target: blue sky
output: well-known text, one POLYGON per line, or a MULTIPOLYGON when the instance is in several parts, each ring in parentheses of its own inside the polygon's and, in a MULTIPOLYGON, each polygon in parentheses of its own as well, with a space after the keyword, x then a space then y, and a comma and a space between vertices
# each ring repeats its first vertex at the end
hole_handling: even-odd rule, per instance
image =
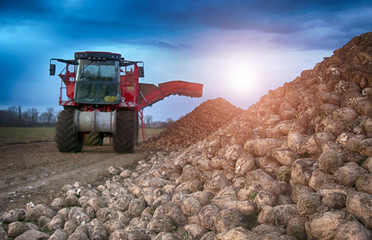
POLYGON ((164 120, 169 117, 175 120, 208 99, 223 97, 235 105, 245 109, 256 102, 267 92, 293 80, 302 70, 311 69, 325 57, 331 56, 334 50, 341 47, 353 37, 372 30, 372 1, 345 1, 253 0, 200 0, 196 1, 142 0, 125 0, 121 1, 109 0, 68 0, 60 1, 29 0, 9 1, 0 0, 0 82, 0 108, 5 109, 12 105, 22 105, 24 109, 35 106, 42 111, 51 106, 58 110, 62 109, 58 104, 60 82, 58 77, 48 77, 49 59, 53 57, 71 59, 75 51, 108 51, 120 53, 127 59, 145 61, 145 79, 141 82, 158 83, 174 80, 184 80, 204 84, 204 96, 198 99, 176 96, 172 96, 144 110, 144 115, 151 114, 154 120, 164 120))

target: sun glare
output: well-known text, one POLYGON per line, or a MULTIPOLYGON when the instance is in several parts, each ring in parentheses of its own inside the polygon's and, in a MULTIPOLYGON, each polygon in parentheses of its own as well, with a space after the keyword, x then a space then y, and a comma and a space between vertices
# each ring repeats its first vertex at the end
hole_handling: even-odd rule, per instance
POLYGON ((260 90, 259 89, 259 80, 254 70, 252 69, 247 65, 237 63, 239 64, 234 64, 227 69, 227 80, 228 88, 231 94, 242 96, 249 94, 255 93, 260 90))

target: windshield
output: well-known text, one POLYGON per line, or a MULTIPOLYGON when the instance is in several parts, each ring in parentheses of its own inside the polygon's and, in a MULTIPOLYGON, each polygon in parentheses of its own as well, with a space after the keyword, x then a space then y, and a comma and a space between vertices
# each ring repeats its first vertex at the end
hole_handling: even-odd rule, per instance
POLYGON ((78 63, 78 70, 77 81, 117 81, 118 83, 119 79, 118 77, 119 75, 119 62, 110 60, 104 61, 92 61, 84 59, 79 59, 78 63))
POLYGON ((109 104, 118 103, 120 100, 120 77, 119 75, 120 71, 119 61, 108 60, 106 61, 92 61, 85 59, 79 59, 78 61, 77 78, 75 96, 75 101, 79 103, 96 104, 109 104))

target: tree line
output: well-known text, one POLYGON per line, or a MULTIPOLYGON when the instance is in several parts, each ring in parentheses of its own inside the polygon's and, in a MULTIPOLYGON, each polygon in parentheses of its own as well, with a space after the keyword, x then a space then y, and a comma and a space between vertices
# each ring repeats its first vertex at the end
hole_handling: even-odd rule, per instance
POLYGON ((172 118, 167 118, 166 121, 153 121, 153 119, 152 115, 145 115, 144 117, 144 121, 146 128, 166 128, 175 122, 173 121, 175 120, 170 119, 172 118))
POLYGON ((34 108, 29 108, 23 112, 21 106, 11 106, 6 110, 0 110, 0 126, 5 127, 17 127, 40 126, 55 126, 57 120, 58 114, 52 107, 47 108, 45 112, 40 113, 38 109, 34 108))
MULTIPOLYGON (((57 121, 59 112, 55 111, 52 107, 47 108, 45 112, 40 113, 37 108, 29 108, 23 112, 21 106, 11 106, 6 110, 0 110, 0 127, 20 127, 43 126, 55 126, 57 121)), ((150 115, 145 115, 144 118, 145 126, 148 128, 166 128, 175 122, 170 118, 165 121, 153 121, 153 117, 150 115)))

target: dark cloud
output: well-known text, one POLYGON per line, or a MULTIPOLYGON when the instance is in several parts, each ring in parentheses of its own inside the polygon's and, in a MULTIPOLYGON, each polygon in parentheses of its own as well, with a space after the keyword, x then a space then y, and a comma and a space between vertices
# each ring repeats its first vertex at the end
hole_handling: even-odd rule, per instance
MULTIPOLYGON (((25 21, 33 21, 37 24, 46 22, 52 25, 56 32, 69 39, 90 39, 95 40, 100 39, 137 38, 148 38, 161 37, 188 32, 199 31, 211 28, 226 30, 257 30, 265 32, 286 34, 306 30, 310 27, 315 28, 319 26, 309 26, 308 22, 314 22, 319 19, 322 25, 331 25, 336 30, 345 30, 344 25, 331 20, 335 15, 352 11, 356 13, 363 9, 372 8, 372 2, 359 0, 349 1, 324 1, 266 0, 255 0, 249 1, 243 0, 217 1, 175 1, 171 2, 167 0, 135 1, 116 1, 112 0, 100 1, 62 1, 25 0, 2 2, 0 6, 1 23, 16 24, 25 21)), ((348 28, 366 29, 371 26, 371 16, 367 19, 357 20, 353 23, 348 22, 348 28)), ((168 47, 166 43, 158 46, 168 47)), ((153 41, 148 41, 151 45, 153 41)))
POLYGON ((127 41, 127 43, 142 45, 147 46, 160 48, 173 49, 187 49, 191 48, 191 46, 184 44, 177 44, 165 41, 153 40, 149 39, 151 40, 135 41, 127 41))
POLYGON ((40 15, 44 15, 49 12, 50 12, 50 5, 49 7, 48 1, 32 0, 19 0, 17 1, 1 1, 0 4, 0 11, 3 14, 9 15, 13 15, 15 17, 23 17, 40 15))

